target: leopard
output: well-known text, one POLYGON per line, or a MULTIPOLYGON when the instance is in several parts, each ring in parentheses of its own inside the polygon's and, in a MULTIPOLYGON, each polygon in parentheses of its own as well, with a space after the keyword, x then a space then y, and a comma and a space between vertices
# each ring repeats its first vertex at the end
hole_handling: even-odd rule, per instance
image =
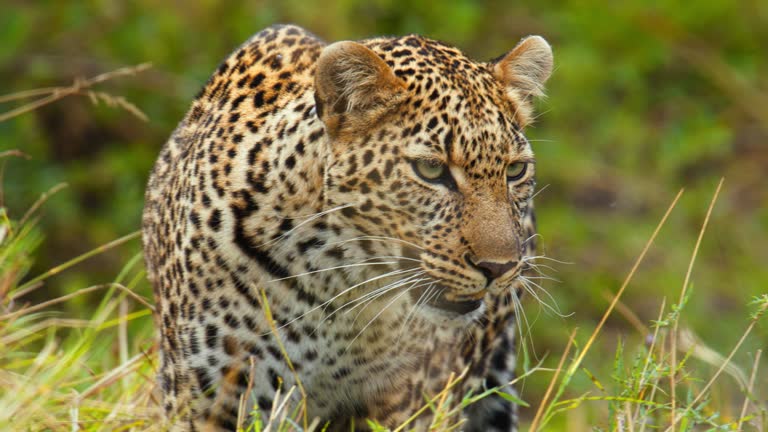
POLYGON ((475 61, 451 45, 416 34, 329 43, 296 25, 275 25, 260 31, 234 50, 210 77, 159 154, 146 188, 142 225, 146 270, 155 295, 159 359, 157 380, 165 426, 172 431, 231 431, 242 425, 244 411, 266 419, 288 400, 305 419, 317 419, 329 430, 368 430, 373 423, 389 429, 426 430, 437 420, 429 406, 451 404, 449 422, 464 431, 512 431, 517 429, 518 411, 515 389, 520 302, 536 251, 534 152, 523 131, 534 119, 534 106, 553 70, 552 46, 541 36, 525 36, 504 55, 488 61, 475 61), (461 400, 485 394, 466 407, 461 400))

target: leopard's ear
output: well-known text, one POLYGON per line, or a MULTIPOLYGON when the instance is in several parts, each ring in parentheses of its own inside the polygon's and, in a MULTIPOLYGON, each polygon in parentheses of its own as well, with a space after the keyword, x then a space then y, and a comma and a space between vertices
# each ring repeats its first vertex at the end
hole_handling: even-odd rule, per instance
POLYGON ((517 113, 518 119, 523 125, 529 122, 532 114, 532 97, 544 97, 544 84, 552 73, 553 65, 553 58, 552 49, 545 39, 539 36, 530 36, 525 38, 511 51, 493 64, 493 71, 495 76, 507 89, 507 93, 517 105, 517 113))
POLYGON ((367 122, 374 121, 403 98, 405 91, 405 83, 396 77, 392 70, 381 58, 368 48, 356 42, 342 41, 330 45, 323 49, 317 62, 315 74, 315 99, 318 116, 325 122, 330 132, 338 126, 340 114, 348 114, 352 122, 367 122))

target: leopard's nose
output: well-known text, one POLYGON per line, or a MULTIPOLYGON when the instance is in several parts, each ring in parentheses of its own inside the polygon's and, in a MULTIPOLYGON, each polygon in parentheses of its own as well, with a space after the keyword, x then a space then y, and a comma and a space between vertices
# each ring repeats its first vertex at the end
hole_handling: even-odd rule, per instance
POLYGON ((488 280, 489 283, 505 274, 516 267, 518 263, 517 261, 511 261, 503 263, 499 263, 490 261, 474 261, 467 255, 467 261, 473 266, 482 272, 488 280))

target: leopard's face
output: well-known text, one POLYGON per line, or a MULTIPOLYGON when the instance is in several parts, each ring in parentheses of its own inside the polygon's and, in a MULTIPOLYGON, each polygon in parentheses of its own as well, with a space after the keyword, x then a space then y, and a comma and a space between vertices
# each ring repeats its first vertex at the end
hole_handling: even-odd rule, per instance
MULTIPOLYGON (((497 294, 510 289, 525 265, 527 244, 534 232, 526 221, 534 188, 535 161, 531 146, 522 133, 519 113, 522 102, 511 99, 504 82, 494 75, 494 65, 474 63, 456 51, 452 56, 452 74, 434 65, 424 67, 409 75, 398 73, 403 69, 398 63, 392 68, 402 86, 389 107, 362 121, 346 112, 326 122, 331 132, 325 178, 325 193, 328 207, 339 209, 336 215, 365 235, 391 239, 391 255, 401 257, 401 268, 420 272, 419 283, 409 285, 412 298, 425 306, 419 309, 438 321, 471 320, 483 313, 485 293, 497 294)), ((382 56, 386 60, 392 51, 385 51, 382 56)))

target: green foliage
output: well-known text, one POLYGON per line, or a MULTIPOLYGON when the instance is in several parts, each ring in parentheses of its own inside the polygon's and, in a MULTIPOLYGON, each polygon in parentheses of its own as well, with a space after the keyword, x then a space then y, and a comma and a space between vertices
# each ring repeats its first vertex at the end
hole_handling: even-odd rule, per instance
MULTIPOLYGON (((45 280, 69 266, 63 265, 21 284, 40 246, 41 232, 35 221, 37 206, 33 206, 20 220, 7 215, 5 207, 0 210, 0 341, 0 430, 60 430, 87 424, 90 430, 116 430, 120 428, 150 426, 159 411, 151 396, 153 363, 146 353, 152 346, 151 305, 133 292, 145 277, 138 258, 129 260, 112 283, 85 288, 42 304, 30 305, 27 299, 32 291, 40 290, 45 280), (101 292, 101 301, 88 304, 88 319, 63 317, 51 307, 77 298, 90 292, 101 292), (141 300, 138 307, 130 304, 135 298, 141 300)), ((72 259, 73 263, 92 255, 94 251, 72 259)))

